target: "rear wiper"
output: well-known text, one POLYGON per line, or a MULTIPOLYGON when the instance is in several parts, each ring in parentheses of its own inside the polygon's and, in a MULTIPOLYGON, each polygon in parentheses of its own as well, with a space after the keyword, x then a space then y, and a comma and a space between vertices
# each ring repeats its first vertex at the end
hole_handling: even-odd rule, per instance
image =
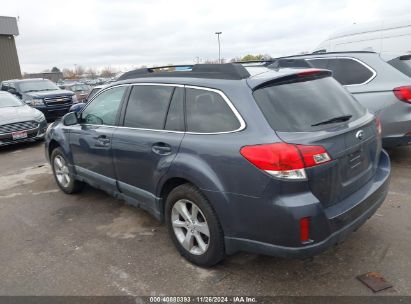
POLYGON ((348 121, 352 116, 353 115, 342 115, 344 116, 339 116, 334 118, 314 124, 310 125, 312 126, 316 126, 328 124, 342 122, 348 121))

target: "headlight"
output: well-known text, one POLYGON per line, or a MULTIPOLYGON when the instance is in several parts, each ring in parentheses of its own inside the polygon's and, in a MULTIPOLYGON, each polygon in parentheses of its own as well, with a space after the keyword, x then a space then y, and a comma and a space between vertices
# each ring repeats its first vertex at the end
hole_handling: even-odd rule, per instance
POLYGON ((72 98, 73 103, 77 103, 78 101, 77 97, 75 96, 77 95, 73 95, 72 98))
POLYGON ((45 117, 43 113, 41 113, 35 117, 35 121, 40 123, 41 122, 45 120, 45 117))
POLYGON ((32 99, 27 102, 30 106, 40 106, 44 105, 44 101, 41 99, 32 99))

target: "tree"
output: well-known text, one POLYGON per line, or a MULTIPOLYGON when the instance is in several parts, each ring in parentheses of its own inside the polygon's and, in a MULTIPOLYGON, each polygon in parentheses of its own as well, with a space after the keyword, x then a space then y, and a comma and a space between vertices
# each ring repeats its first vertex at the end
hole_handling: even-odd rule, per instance
POLYGON ((91 77, 93 79, 95 79, 97 77, 97 73, 96 70, 90 67, 90 69, 89 67, 86 71, 86 74, 90 75, 88 76, 91 77))
POLYGON ((57 73, 61 72, 60 69, 56 68, 58 67, 54 67, 50 70, 52 71, 50 72, 57 73))
POLYGON ((81 65, 76 65, 75 68, 75 74, 77 77, 83 75, 85 72, 84 66, 83 68, 81 65))
POLYGON ((253 55, 249 54, 243 57, 242 57, 240 61, 256 61, 269 60, 273 58, 270 55, 266 54, 262 55, 264 54, 253 55))
POLYGON ((62 72, 63 73, 63 77, 67 79, 72 79, 76 78, 76 74, 73 70, 66 68, 64 68, 62 72))
POLYGON ((108 66, 108 67, 103 68, 100 73, 100 76, 103 77, 113 77, 115 74, 115 72, 112 67, 108 66))

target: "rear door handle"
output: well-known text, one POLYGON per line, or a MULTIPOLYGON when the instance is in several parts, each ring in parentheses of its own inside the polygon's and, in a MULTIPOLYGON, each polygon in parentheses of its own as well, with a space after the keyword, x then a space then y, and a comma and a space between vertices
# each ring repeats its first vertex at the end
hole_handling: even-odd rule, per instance
POLYGON ((165 143, 160 142, 152 145, 152 152, 153 152, 160 155, 167 155, 171 153, 172 151, 172 150, 171 146, 165 143))

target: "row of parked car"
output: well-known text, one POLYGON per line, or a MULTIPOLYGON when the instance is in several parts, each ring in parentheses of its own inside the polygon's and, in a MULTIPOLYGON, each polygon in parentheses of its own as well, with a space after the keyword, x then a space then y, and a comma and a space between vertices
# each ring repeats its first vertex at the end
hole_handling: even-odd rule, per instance
POLYGON ((286 57, 269 61, 222 64, 199 64, 177 69, 173 67, 140 69, 123 74, 118 81, 100 89, 87 103, 78 103, 73 111, 51 124, 46 131, 45 154, 51 164, 56 181, 61 190, 69 194, 80 192, 86 182, 134 205, 142 207, 158 219, 165 221, 175 246, 184 257, 197 265, 210 266, 222 260, 224 256, 241 250, 284 257, 306 257, 314 255, 343 240, 351 232, 359 228, 380 206, 388 193, 390 166, 388 154, 382 149, 382 137, 387 147, 410 143, 411 100, 410 77, 371 52, 345 52, 286 57))

